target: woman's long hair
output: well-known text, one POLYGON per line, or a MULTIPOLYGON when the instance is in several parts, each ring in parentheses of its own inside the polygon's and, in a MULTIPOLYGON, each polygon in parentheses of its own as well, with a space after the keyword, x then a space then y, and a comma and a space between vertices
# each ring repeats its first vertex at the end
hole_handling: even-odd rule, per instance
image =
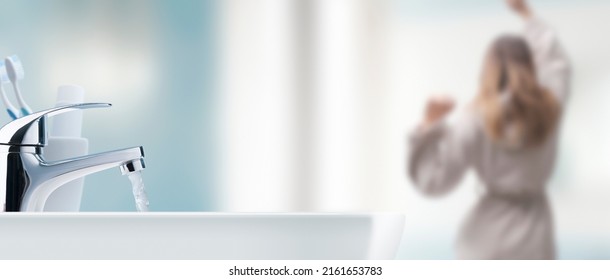
POLYGON ((514 148, 532 146, 543 143, 553 131, 558 121, 560 113, 560 107, 556 98, 546 89, 541 86, 537 78, 535 66, 531 52, 526 42, 522 37, 513 35, 504 35, 495 40, 488 51, 481 78, 480 90, 475 103, 483 115, 485 130, 488 136, 496 142, 502 143, 514 148))

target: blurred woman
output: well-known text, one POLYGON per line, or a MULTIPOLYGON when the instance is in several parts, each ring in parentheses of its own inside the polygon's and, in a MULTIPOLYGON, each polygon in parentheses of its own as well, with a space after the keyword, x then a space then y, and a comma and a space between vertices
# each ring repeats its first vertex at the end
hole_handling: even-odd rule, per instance
POLYGON ((507 0, 507 4, 526 22, 524 35, 502 35, 492 43, 486 56, 482 71, 478 95, 456 124, 449 126, 443 120, 454 108, 454 101, 448 97, 433 97, 428 101, 423 121, 411 134, 409 144, 408 173, 419 190, 431 196, 439 196, 447 193, 457 185, 466 171, 472 167, 485 187, 485 191, 463 224, 456 245, 457 257, 464 259, 551 259, 555 257, 552 215, 545 191, 545 186, 552 172, 557 150, 558 129, 562 110, 568 96, 570 75, 570 65, 556 35, 548 26, 533 15, 525 0, 507 0))

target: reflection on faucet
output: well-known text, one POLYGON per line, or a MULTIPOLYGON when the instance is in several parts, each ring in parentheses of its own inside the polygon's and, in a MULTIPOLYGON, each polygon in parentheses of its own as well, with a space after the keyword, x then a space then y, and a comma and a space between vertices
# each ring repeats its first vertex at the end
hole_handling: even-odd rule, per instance
POLYGON ((143 147, 130 148, 54 162, 46 162, 41 155, 42 149, 46 142, 46 117, 77 109, 107 107, 111 104, 99 103, 85 103, 59 107, 35 113, 11 122, 0 129, 0 182, 5 185, 0 187, 0 198, 4 196, 4 211, 43 211, 45 202, 51 193, 64 184, 78 178, 114 167, 120 167, 123 174, 141 170, 145 168, 143 147))

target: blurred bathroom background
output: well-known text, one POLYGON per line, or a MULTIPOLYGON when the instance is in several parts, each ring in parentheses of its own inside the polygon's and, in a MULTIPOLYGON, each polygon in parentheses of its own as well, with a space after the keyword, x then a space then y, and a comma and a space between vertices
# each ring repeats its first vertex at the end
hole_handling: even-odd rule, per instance
MULTIPOLYGON (((478 194, 475 176, 468 176, 457 190, 445 198, 430 200, 416 193, 405 173, 406 135, 420 118, 426 96, 437 91, 455 95, 463 106, 474 96, 483 55, 489 43, 499 32, 520 30, 524 24, 507 10, 504 1, 474 0, 225 0, 176 1, 146 0, 52 0, 2 0, 0 55, 19 54, 27 73, 21 89, 34 111, 54 106, 57 86, 70 83, 85 87, 87 101, 112 102, 113 108, 87 111, 84 115, 83 135, 90 140, 90 153, 137 145, 145 147, 147 167, 144 173, 151 211, 225 211, 260 212, 313 211, 398 211, 406 213, 406 228, 397 257, 403 259, 452 259, 453 241, 459 225, 478 194)), ((559 258, 610 259, 610 171, 610 131, 603 120, 610 118, 610 39, 605 35, 610 24, 610 2, 602 0, 530 0, 535 11, 557 29, 574 65, 573 91, 562 128, 559 160, 549 188, 556 219, 559 258)), ((116 169, 86 177, 81 211, 135 211, 129 183, 116 169)), ((6 123, 9 117, 2 115, 0 121, 6 123)))

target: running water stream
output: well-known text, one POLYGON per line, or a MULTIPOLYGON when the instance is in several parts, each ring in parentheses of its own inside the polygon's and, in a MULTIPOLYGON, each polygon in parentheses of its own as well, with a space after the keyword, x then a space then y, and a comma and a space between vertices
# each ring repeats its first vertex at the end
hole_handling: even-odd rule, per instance
POLYGON ((136 205, 138 212, 148 212, 149 201, 145 190, 141 171, 136 171, 128 174, 129 179, 132 185, 132 189, 136 205))

